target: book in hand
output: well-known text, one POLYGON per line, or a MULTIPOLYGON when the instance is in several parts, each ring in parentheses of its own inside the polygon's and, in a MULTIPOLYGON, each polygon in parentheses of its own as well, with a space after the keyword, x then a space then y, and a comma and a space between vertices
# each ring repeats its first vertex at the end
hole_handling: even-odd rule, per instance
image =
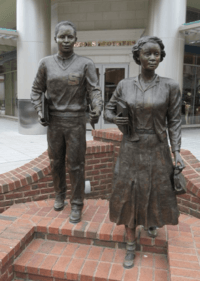
MULTIPOLYGON (((118 99, 117 104, 117 115, 120 117, 128 117, 128 109, 127 105, 125 101, 121 99, 118 99)), ((117 127, 119 128, 119 130, 125 135, 130 135, 130 126, 128 125, 121 125, 117 127)))
POLYGON ((44 122, 49 123, 49 112, 48 101, 45 95, 45 93, 42 93, 42 116, 41 121, 44 122))

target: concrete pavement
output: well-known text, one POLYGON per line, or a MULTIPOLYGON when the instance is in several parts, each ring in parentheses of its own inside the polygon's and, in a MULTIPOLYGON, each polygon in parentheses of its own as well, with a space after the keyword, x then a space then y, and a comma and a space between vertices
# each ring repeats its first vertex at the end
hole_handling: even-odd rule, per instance
MULTIPOLYGON (((18 133, 18 122, 2 118, 0 118, 0 174, 7 172, 21 166, 42 154, 47 148, 47 139, 46 135, 23 135, 18 133)), ((91 132, 87 132, 86 137, 87 140, 92 140, 91 132)))

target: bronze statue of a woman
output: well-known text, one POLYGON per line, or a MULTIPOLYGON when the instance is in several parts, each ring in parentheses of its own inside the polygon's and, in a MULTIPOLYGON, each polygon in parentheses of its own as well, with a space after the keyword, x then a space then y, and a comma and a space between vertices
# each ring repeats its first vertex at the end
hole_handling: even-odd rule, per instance
POLYGON ((125 225, 127 236, 127 253, 124 260, 124 268, 130 268, 134 265, 135 249, 135 230, 138 225, 143 225, 148 232, 149 236, 154 237, 157 235, 156 227, 161 227, 165 225, 178 225, 179 209, 178 211, 176 196, 173 187, 173 165, 167 139, 167 132, 168 132, 171 148, 175 158, 175 165, 180 164, 180 170, 185 166, 179 153, 181 144, 181 93, 178 85, 174 80, 156 75, 155 70, 166 55, 164 49, 163 43, 160 38, 147 36, 139 39, 132 49, 134 61, 141 66, 141 72, 138 77, 130 78, 120 81, 109 103, 107 104, 105 112, 105 119, 119 126, 129 126, 131 133, 123 136, 119 156, 117 160, 114 172, 114 178, 113 189, 110 201, 110 220, 118 225, 123 224, 125 225), (116 113, 118 100, 123 100, 126 104, 129 114, 128 118, 116 113))

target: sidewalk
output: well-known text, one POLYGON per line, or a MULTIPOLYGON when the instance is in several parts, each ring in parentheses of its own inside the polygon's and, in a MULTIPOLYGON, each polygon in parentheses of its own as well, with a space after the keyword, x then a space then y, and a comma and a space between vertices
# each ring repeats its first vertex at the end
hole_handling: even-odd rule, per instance
MULTIPOLYGON (((0 117, 0 174, 7 172, 21 166, 42 154, 47 148, 47 144, 46 135, 22 135, 18 133, 18 123, 14 121, 8 120, 0 117)), ((200 128, 196 129, 182 129, 182 148, 185 149, 190 150, 195 157, 200 160, 200 128)), ((86 140, 92 140, 91 132, 88 131, 86 135, 86 140)))
POLYGON ((183 149, 187 149, 188 150, 200 161, 200 128, 195 128, 193 129, 182 129, 182 144, 181 148, 183 149))
MULTIPOLYGON (((19 167, 30 161, 35 158, 42 154, 47 148, 47 139, 46 135, 23 135, 18 133, 18 123, 15 121, 8 120, 0 117, 0 174, 4 173, 19 167)), ((91 132, 87 132, 86 137, 87 140, 92 140, 91 132)))

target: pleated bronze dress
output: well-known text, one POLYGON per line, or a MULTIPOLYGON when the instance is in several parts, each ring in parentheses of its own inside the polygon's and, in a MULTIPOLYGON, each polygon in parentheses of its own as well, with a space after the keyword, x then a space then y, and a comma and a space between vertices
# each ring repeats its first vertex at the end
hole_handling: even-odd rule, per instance
POLYGON ((157 76, 154 82, 149 88, 143 91, 139 83, 139 78, 132 78, 121 81, 106 108, 105 115, 105 119, 110 120, 111 113, 116 112, 116 103, 118 98, 123 99, 127 104, 129 111, 129 117, 132 128, 132 134, 128 136, 123 136, 119 154, 114 171, 113 189, 110 201, 110 220, 118 225, 122 224, 126 225, 130 228, 134 228, 138 225, 143 225, 146 229, 151 226, 161 227, 165 225, 174 225, 178 224, 179 210, 178 212, 177 202, 173 187, 173 165, 166 132, 168 129, 172 150, 173 151, 180 149, 180 127, 181 123, 180 116, 180 112, 181 98, 179 89, 177 85, 173 80, 157 76), (166 119, 168 122, 168 128, 166 126, 166 119))

